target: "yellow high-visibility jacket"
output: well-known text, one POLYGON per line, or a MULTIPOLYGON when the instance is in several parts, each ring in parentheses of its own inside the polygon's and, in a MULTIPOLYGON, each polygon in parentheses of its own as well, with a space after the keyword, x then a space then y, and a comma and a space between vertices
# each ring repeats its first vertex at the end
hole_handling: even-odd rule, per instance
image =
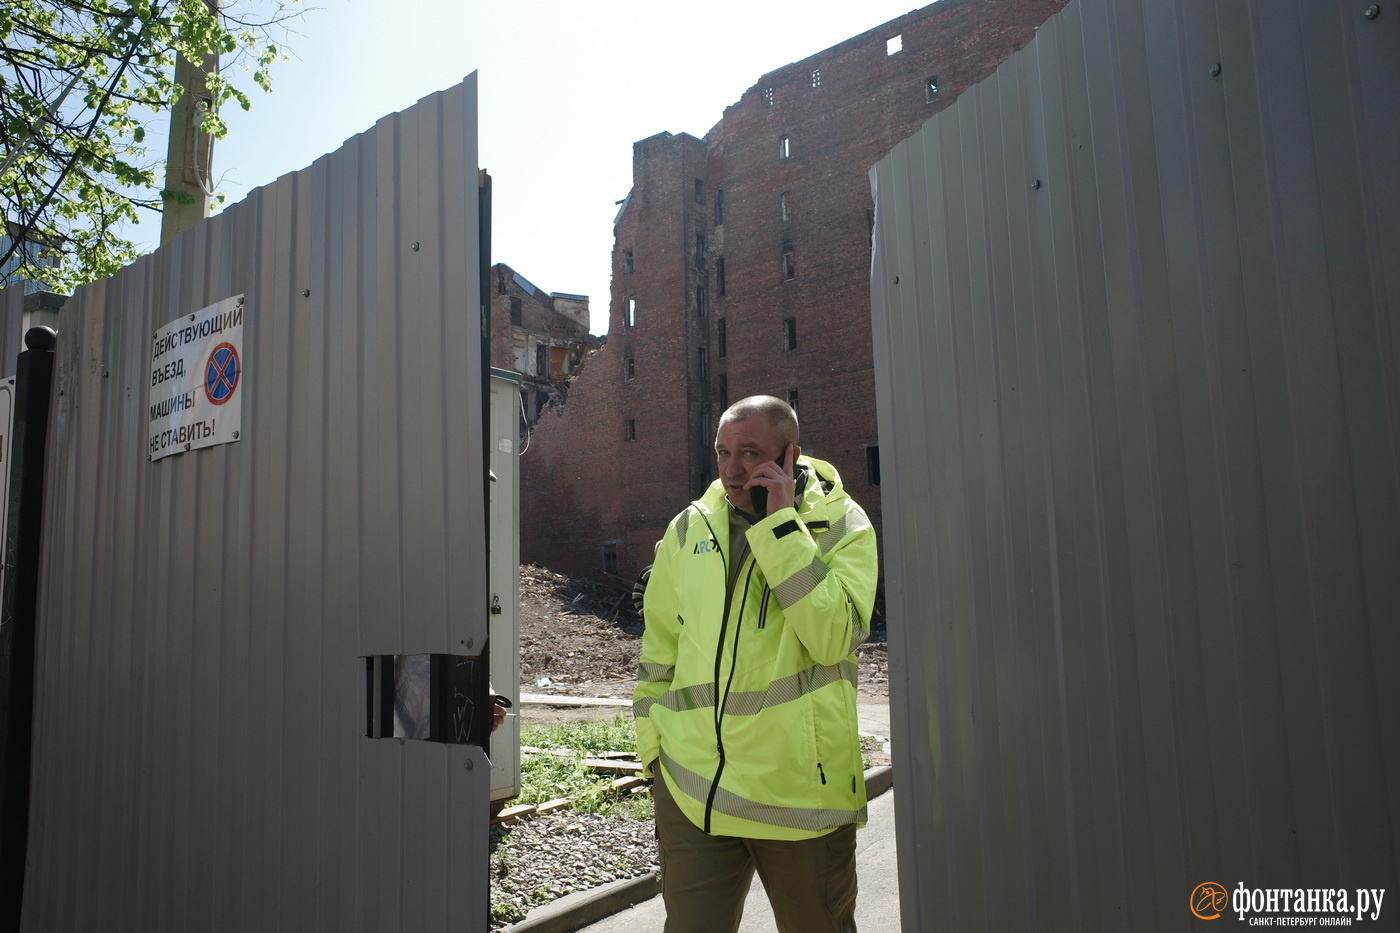
POLYGON ((680 808, 697 827, 718 835, 791 840, 817 837, 847 823, 865 824, 866 800, 856 718, 856 647, 867 638, 878 572, 875 533, 866 513, 847 495, 834 466, 802 456, 796 508, 781 509, 748 527, 749 550, 729 592, 730 524, 723 488, 718 480, 670 523, 656 556, 644 600, 645 629, 634 706, 639 754, 649 776, 663 770, 680 808))

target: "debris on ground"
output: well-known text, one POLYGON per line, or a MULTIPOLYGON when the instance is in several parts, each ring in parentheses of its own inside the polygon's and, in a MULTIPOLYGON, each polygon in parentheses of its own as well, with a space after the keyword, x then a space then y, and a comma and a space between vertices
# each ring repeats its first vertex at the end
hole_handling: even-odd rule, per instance
POLYGON ((533 565, 521 566, 520 589, 520 673, 522 689, 533 692, 610 697, 630 697, 634 687, 643 627, 630 607, 630 596, 587 579, 570 577, 533 565), (613 610, 622 595, 627 595, 627 608, 613 610))

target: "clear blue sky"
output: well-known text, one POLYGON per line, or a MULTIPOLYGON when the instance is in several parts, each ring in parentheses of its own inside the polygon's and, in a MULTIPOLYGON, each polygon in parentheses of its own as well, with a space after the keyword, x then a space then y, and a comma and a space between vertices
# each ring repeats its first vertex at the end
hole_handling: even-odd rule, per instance
MULTIPOLYGON (((820 51, 922 5, 916 0, 815 0, 780 3, 773 0, 718 0, 692 5, 656 0, 506 0, 489 4, 471 0, 306 0, 319 8, 306 11, 288 42, 291 60, 275 66, 273 93, 254 92, 251 112, 226 111, 231 134, 215 146, 214 169, 219 188, 235 203, 252 189, 308 165, 384 116, 479 72, 480 165, 494 176, 493 261, 507 262, 545 291, 585 294, 591 298, 593 332, 606 331, 614 204, 630 190, 632 143, 663 131, 703 136, 762 74, 820 51)), ((147 221, 133 231, 138 241, 158 239, 158 222, 147 221)), ((164 155, 163 139, 151 147, 151 155, 164 155)))

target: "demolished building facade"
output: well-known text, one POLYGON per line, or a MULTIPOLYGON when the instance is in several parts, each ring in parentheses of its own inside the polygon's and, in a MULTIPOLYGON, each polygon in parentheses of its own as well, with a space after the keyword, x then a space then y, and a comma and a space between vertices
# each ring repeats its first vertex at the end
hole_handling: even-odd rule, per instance
POLYGON ((1064 0, 1021 0, 993 5, 966 0, 942 0, 762 76, 703 138, 664 132, 634 144, 633 187, 616 214, 608 341, 570 388, 567 404, 540 417, 522 462, 521 558, 572 574, 633 576, 648 564, 667 521, 716 476, 712 443, 718 417, 732 401, 761 392, 788 400, 799 411, 803 451, 834 463, 848 488, 880 528, 879 455, 869 301, 873 212, 868 171, 879 159, 1027 42, 1064 0))

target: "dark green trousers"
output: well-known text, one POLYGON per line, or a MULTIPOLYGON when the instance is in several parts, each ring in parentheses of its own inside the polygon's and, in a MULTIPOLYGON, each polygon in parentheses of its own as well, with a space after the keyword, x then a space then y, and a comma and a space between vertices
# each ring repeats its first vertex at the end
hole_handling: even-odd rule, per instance
POLYGON ((659 773, 653 785, 660 857, 662 890, 667 913, 665 933, 725 933, 737 930, 755 869, 771 902, 779 933, 855 933, 854 913, 857 890, 855 863, 855 826, 847 825, 820 837, 797 841, 754 839, 707 834, 692 824, 679 810, 663 777, 659 773))

